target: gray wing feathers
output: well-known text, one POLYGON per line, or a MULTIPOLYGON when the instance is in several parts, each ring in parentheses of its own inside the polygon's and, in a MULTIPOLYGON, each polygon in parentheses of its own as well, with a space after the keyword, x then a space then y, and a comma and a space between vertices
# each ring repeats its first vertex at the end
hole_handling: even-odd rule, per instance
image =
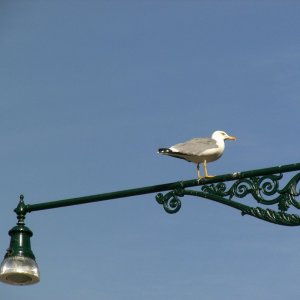
POLYGON ((219 148, 218 147, 215 140, 210 138, 195 138, 186 142, 177 144, 169 148, 171 149, 171 150, 180 152, 181 153, 195 155, 199 155, 205 151, 209 149, 215 148, 219 148))

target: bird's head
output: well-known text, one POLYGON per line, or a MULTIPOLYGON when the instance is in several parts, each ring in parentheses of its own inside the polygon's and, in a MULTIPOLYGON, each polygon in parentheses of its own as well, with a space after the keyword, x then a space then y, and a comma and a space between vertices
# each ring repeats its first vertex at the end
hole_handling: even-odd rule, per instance
POLYGON ((223 140, 236 140, 236 137, 228 135, 226 132, 222 131, 216 131, 212 134, 212 138, 216 140, 222 139, 223 140))

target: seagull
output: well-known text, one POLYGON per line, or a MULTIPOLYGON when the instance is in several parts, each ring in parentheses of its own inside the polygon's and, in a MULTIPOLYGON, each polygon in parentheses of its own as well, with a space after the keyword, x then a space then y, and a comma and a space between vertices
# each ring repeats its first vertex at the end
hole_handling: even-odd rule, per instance
POLYGON ((228 135, 225 131, 215 131, 210 138, 194 138, 183 143, 180 143, 170 147, 171 148, 162 148, 158 149, 158 153, 161 154, 183 159, 187 161, 192 162, 197 164, 197 169, 198 179, 204 178, 200 174, 200 164, 203 163, 205 175, 206 178, 210 178, 215 176, 208 175, 207 167, 207 163, 214 161, 220 158, 224 152, 225 146, 224 140, 236 140, 236 137, 228 135))

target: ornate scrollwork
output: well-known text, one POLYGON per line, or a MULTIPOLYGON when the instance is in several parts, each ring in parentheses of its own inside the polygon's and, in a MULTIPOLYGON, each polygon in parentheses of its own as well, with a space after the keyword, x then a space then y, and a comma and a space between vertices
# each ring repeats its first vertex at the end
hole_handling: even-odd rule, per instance
POLYGON ((265 176, 257 177, 252 177, 238 180, 233 183, 231 187, 227 189, 225 183, 210 184, 202 186, 201 190, 206 193, 217 195, 227 199, 232 200, 234 197, 239 198, 243 198, 250 194, 251 194, 256 201, 261 204, 266 205, 271 205, 278 204, 279 211, 287 211, 290 205, 292 205, 297 208, 300 208, 300 203, 295 198, 300 195, 297 191, 297 185, 300 179, 300 172, 290 180, 286 186, 282 189, 279 188, 279 182, 283 177, 282 173, 278 175, 274 174, 265 176))
POLYGON ((300 179, 300 173, 299 173, 293 177, 286 185, 284 188, 279 191, 280 195, 278 202, 279 209, 282 211, 287 211, 290 206, 292 206, 298 209, 300 209, 300 203, 297 199, 300 195, 300 183, 299 185, 300 179))
POLYGON ((174 189, 176 190, 171 191, 164 195, 161 193, 160 193, 156 195, 156 199, 159 204, 163 205, 164 210, 168 213, 171 214, 177 213, 180 210, 181 206, 181 202, 179 198, 180 197, 184 196, 184 194, 183 189, 174 189))
POLYGON ((158 203, 162 204, 166 212, 171 213, 175 213, 179 211, 181 204, 179 197, 186 195, 190 195, 205 198, 239 209, 243 215, 250 215, 263 220, 281 225, 294 226, 300 225, 300 217, 295 214, 288 214, 287 211, 292 206, 297 209, 300 209, 300 203, 299 199, 300 193, 300 173, 297 174, 288 181, 285 186, 281 189, 279 183, 283 178, 283 174, 275 174, 260 176, 253 176, 236 180, 229 188, 224 182, 220 182, 202 185, 200 191, 188 190, 183 188, 174 190, 165 195, 159 194, 155 197, 158 203), (234 199, 242 199, 250 194, 259 204, 271 206, 277 204, 279 211, 257 207, 251 207, 234 199))
POLYGON ((273 210, 269 209, 263 209, 259 207, 253 208, 250 207, 242 211, 242 215, 246 215, 247 214, 266 221, 280 225, 292 226, 296 226, 300 225, 300 218, 298 215, 292 214, 288 214, 284 212, 277 212, 273 210))

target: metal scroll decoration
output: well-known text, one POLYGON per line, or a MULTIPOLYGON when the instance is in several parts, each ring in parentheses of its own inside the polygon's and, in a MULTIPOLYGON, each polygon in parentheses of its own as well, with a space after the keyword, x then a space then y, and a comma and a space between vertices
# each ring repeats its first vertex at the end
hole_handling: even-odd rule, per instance
POLYGON ((172 191, 171 191, 164 195, 161 193, 157 194, 156 197, 157 202, 162 205, 165 211, 170 214, 173 214, 179 211, 181 207, 181 200, 178 198, 184 196, 184 190, 182 189, 176 189, 172 191))
POLYGON ((250 215, 265 221, 281 225, 292 226, 296 226, 300 225, 300 216, 286 212, 291 208, 300 209, 300 183, 300 173, 298 173, 287 182, 283 188, 280 188, 280 181, 283 181, 283 174, 274 174, 262 176, 255 176, 236 180, 229 187, 223 182, 201 185, 201 190, 192 190, 183 188, 179 188, 169 192, 165 195, 159 194, 156 197, 157 202, 163 206, 166 212, 171 213, 175 213, 179 211, 181 207, 181 202, 179 198, 188 195, 209 199, 237 209, 241 211, 242 215, 250 215), (248 196, 252 196, 257 203, 261 205, 276 207, 277 205, 278 210, 267 208, 249 206, 243 203, 239 200, 248 196))

